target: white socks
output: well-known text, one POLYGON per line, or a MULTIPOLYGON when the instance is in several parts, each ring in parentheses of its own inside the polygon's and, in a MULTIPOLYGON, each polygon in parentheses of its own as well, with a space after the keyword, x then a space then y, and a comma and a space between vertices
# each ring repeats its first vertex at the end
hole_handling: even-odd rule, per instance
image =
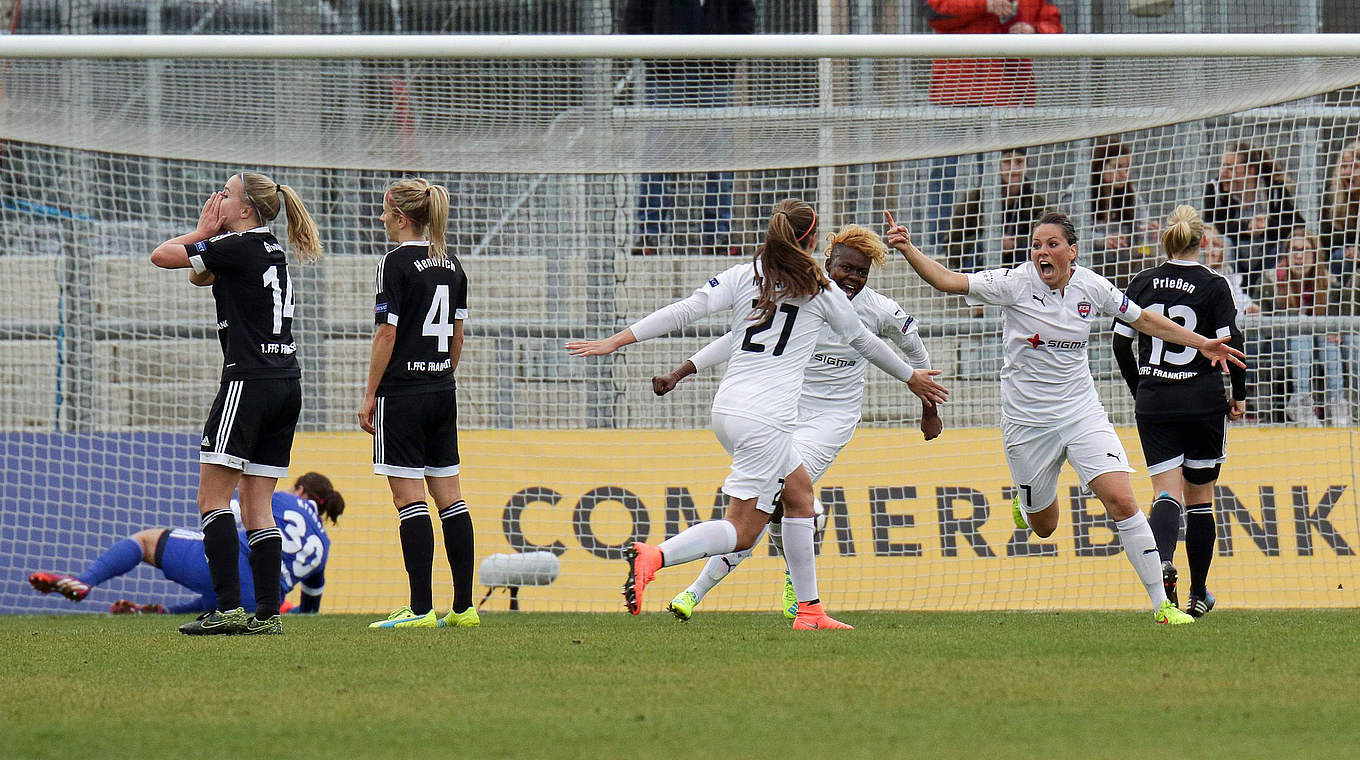
POLYGON ((761 546, 759 537, 754 546, 749 549, 710 557, 699 574, 686 590, 694 594, 696 602, 702 601, 706 594, 720 582, 742 562, 751 556, 755 546, 761 546))
MULTIPOLYGON (((793 518, 785 516, 782 522, 783 546, 786 560, 797 599, 801 602, 819 599, 815 562, 814 543, 814 518, 793 518)), ((1160 569, 1157 576, 1160 584, 1160 569)))
POLYGON ((1127 558, 1133 566, 1145 588, 1155 610, 1167 599, 1162 581, 1161 560, 1151 528, 1145 516, 1140 510, 1130 517, 1115 523, 1122 544, 1127 558))
POLYGON ((733 524, 723 519, 702 522, 661 543, 659 547, 662 552, 665 566, 671 566, 685 563, 702 558, 730 553, 735 549, 737 541, 737 531, 733 524))

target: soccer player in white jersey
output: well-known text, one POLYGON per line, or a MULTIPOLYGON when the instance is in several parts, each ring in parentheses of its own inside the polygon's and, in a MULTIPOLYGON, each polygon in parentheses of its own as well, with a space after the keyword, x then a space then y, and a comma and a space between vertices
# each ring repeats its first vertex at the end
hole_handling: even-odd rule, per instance
POLYGON ((1088 364, 1087 347, 1091 326, 1099 318, 1114 318, 1143 333, 1180 345, 1193 347, 1214 364, 1225 368, 1230 362, 1243 366, 1241 352, 1226 345, 1229 336, 1211 339, 1195 333, 1150 310, 1144 310, 1104 278, 1077 264, 1076 231, 1066 214, 1046 213, 1033 228, 1030 261, 1011 269, 992 269, 965 275, 950 270, 926 256, 912 244, 908 231, 889 218, 888 244, 899 250, 922 278, 939 291, 965 295, 970 303, 1003 307, 1002 433, 1009 470, 1018 489, 1016 507, 1018 527, 1029 526, 1040 538, 1052 535, 1058 523, 1057 476, 1064 460, 1070 461, 1082 481, 1101 501, 1115 525, 1126 555, 1151 599, 1156 623, 1178 624, 1195 622, 1167 599, 1162 583, 1161 562, 1149 523, 1134 499, 1126 454, 1099 399, 1088 364))
MULTIPOLYGON (((851 438, 859 422, 868 362, 828 327, 823 327, 812 357, 806 368, 793 444, 813 484, 818 482, 851 438)), ((843 228, 830 239, 825 266, 828 276, 846 293, 861 321, 871 332, 898 345, 911 366, 930 369, 930 359, 913 317, 894 301, 866 286, 871 268, 884 265, 888 248, 875 232, 856 223, 843 228)), ((710 558, 694 581, 671 601, 668 609, 679 619, 686 622, 709 591, 753 553, 753 548, 710 558)), ((657 396, 669 392, 685 377, 724 361, 731 355, 732 332, 708 344, 673 372, 652 379, 657 396)), ((921 428, 926 440, 933 440, 943 429, 937 406, 923 402, 921 428)), ((786 619, 796 617, 797 602, 787 570, 785 574, 783 609, 786 619)), ((783 553, 780 523, 776 516, 767 527, 779 553, 783 553)))
POLYGON ((927 403, 944 403, 948 392, 932 378, 938 370, 914 370, 862 324, 841 289, 829 280, 811 254, 815 245, 816 215, 809 204, 791 199, 780 202, 770 220, 764 243, 756 250, 754 261, 734 266, 707 281, 688 298, 663 308, 607 339, 569 342, 566 347, 574 357, 604 355, 635 342, 658 337, 718 311, 732 310, 731 329, 735 336, 726 372, 713 401, 712 419, 716 436, 733 458, 732 469, 722 488, 730 499, 724 519, 701 522, 656 546, 636 542, 627 552, 630 571, 623 591, 629 612, 640 613, 643 590, 660 568, 752 547, 782 494, 785 553, 799 605, 793 628, 800 630, 850 627, 826 615, 818 597, 813 546, 814 523, 811 480, 792 447, 804 372, 825 323, 875 364, 903 382, 927 403))

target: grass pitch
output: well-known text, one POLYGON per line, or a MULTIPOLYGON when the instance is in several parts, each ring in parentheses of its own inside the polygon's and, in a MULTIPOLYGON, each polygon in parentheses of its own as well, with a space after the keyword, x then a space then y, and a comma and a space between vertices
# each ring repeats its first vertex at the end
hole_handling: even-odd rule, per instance
POLYGON ((1161 757, 1214 758, 1346 757, 1360 750, 1360 611, 1247 612, 1219 610, 1194 626, 1155 627, 1149 613, 845 613, 858 631, 796 634, 775 614, 699 614, 687 625, 664 615, 487 614, 480 629, 369 631, 366 618, 343 616, 287 617, 284 637, 189 638, 176 633, 179 617, 0 616, 0 753, 7 757, 527 757, 634 758, 667 757, 1161 757))

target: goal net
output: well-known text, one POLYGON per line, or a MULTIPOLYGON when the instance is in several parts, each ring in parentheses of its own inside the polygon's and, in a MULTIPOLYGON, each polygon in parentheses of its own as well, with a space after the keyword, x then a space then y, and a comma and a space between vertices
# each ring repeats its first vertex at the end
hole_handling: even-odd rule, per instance
MULTIPOLYGON (((116 598, 161 602, 186 593, 144 567, 99 589, 80 606, 34 594, 23 579, 31 570, 78 572, 114 540, 147 527, 195 527, 196 445, 221 372, 211 296, 146 261, 156 243, 192 228, 203 198, 239 170, 262 171, 297 189, 320 225, 327 257, 293 271, 305 403, 290 472, 328 474, 349 505, 334 529, 325 611, 387 611, 407 598, 394 512, 385 480, 371 474, 371 441, 354 423, 368 365, 374 270, 386 246, 377 216, 386 183, 414 173, 449 187, 451 248, 469 272, 471 311, 458 381, 463 487, 475 520, 478 559, 545 550, 557 558, 553 582, 518 589, 519 607, 537 611, 617 611, 628 541, 658 541, 720 511, 728 460, 707 426, 720 371, 706 372, 658 400, 647 382, 725 330, 719 318, 604 359, 572 360, 562 348, 567 339, 605 336, 687 293, 755 250, 775 202, 793 196, 816 206, 824 233, 853 222, 879 229, 891 210, 931 255, 965 271, 1023 261, 1030 222, 1044 209, 1063 210, 1077 220, 1081 262, 1122 284, 1160 259, 1156 225, 1181 202, 1203 209, 1214 195, 1255 198, 1219 220, 1210 262, 1236 285, 1250 363, 1248 419, 1232 426, 1215 504, 1218 538, 1210 587, 1225 607, 1355 606, 1360 534, 1355 427, 1360 416, 1360 177, 1360 58, 1337 57, 1324 37, 1295 35, 1312 57, 1199 52, 1233 40, 1186 35, 1178 56, 1120 37, 1094 57, 1087 37, 924 35, 862 39, 864 48, 894 40, 896 53, 797 49, 837 38, 754 35, 777 54, 650 39, 669 59, 599 47, 542 57, 554 40, 406 37, 349 56, 338 51, 374 37, 335 35, 332 50, 301 61, 245 52, 270 37, 193 38, 197 51, 110 60, 91 52, 57 58, 0 52, 0 278, 8 293, 0 308, 0 611, 104 610, 116 598)), ((818 550, 822 595, 834 609, 1139 609, 1146 601, 1099 503, 1063 470, 1058 533, 1045 541, 1014 531, 999 426, 1000 314, 926 289, 902 260, 872 272, 869 285, 910 311, 952 396, 938 440, 922 441, 919 404, 902 385, 871 369, 859 431, 815 490, 831 516, 818 550)), ((236 18, 171 28, 172 13, 104 29, 91 12, 35 20, 16 11, 15 32, 612 32, 616 8, 597 1, 554 27, 546 4, 514 3, 504 17, 422 24, 429 3, 377 25, 356 4, 332 3, 304 24, 283 12, 310 4, 217 3, 236 18)), ((756 20, 764 32, 926 32, 906 3, 764 3, 756 20)), ((1276 26, 1273 4, 1260 0, 1227 27, 1180 3, 1162 17, 1121 16, 1102 27, 1075 3, 1059 3, 1070 31, 1314 31, 1276 26)), ((1146 509, 1153 495, 1105 324, 1091 335, 1091 372, 1133 462, 1135 492, 1146 509)), ((776 610, 782 589, 782 562, 765 546, 705 600, 704 610, 776 610)), ((663 571, 645 604, 657 611, 701 569, 699 563, 663 571)), ((449 603, 448 583, 437 584, 436 606, 449 603)))

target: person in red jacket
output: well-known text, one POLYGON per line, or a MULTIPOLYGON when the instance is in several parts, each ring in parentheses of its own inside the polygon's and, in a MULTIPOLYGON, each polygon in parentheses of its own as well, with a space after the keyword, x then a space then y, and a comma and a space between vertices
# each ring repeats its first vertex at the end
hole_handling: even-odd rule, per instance
MULTIPOLYGON (((931 102, 938 105, 1011 107, 1033 105, 1035 88, 1031 62, 1027 59, 940 59, 933 62, 929 94, 931 102)), ((1047 0, 926 0, 926 19, 935 33, 956 34, 1056 34, 1064 32, 1059 9, 1047 0)))
MULTIPOLYGON (((934 60, 929 90, 929 100, 933 105, 957 107, 1016 107, 1033 105, 1036 92, 1031 62, 1027 59, 974 59, 954 58, 934 60)), ((1055 34, 1064 32, 1059 9, 1047 0, 925 0, 926 20, 937 34, 1055 34)), ((959 160, 958 156, 946 156, 932 160, 927 190, 928 231, 933 244, 938 247, 945 243, 959 160)))

